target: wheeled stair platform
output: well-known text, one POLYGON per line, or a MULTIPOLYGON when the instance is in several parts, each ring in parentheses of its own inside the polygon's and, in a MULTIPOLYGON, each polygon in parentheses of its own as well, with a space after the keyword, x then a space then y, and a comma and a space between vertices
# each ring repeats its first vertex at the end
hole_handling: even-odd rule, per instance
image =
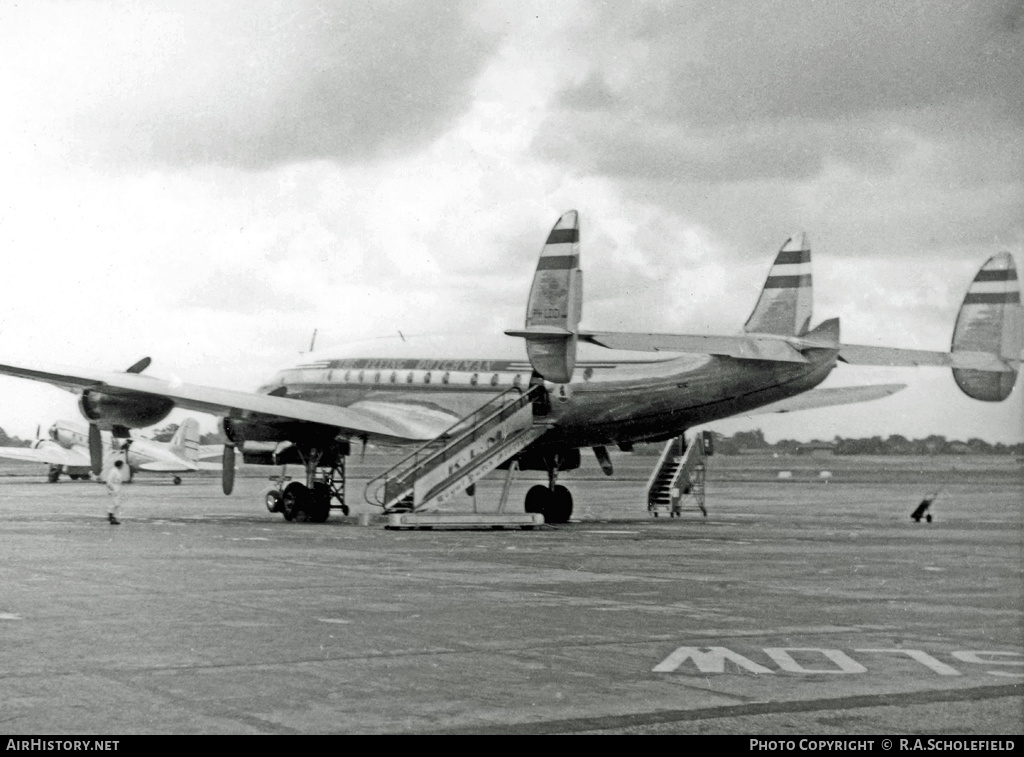
POLYGON ((426 530, 435 529, 450 530, 455 529, 476 530, 522 529, 529 530, 544 526, 544 517, 538 513, 459 513, 427 512, 408 512, 389 514, 385 528, 392 530, 426 530))

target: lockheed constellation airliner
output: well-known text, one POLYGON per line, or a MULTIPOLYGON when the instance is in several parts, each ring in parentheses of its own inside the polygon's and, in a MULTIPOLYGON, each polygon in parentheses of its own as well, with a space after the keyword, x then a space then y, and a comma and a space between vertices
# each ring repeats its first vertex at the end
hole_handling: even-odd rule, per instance
POLYGON ((303 466, 306 476, 266 495, 266 507, 290 519, 326 520, 332 507, 345 509, 345 462, 353 444, 411 445, 412 454, 369 484, 367 498, 387 511, 431 509, 498 467, 547 471, 549 485, 530 488, 524 508, 550 522, 567 522, 574 508, 570 492, 557 482, 559 472, 580 466, 580 448, 592 447, 605 473, 612 472, 608 446, 628 449, 637 442, 673 441, 698 424, 756 411, 787 411, 862 401, 887 396, 902 386, 816 388, 840 362, 874 365, 946 366, 963 393, 980 401, 1002 401, 1012 393, 1020 365, 1024 326, 1016 268, 1008 252, 990 257, 970 285, 958 314, 949 353, 842 344, 837 318, 812 326, 812 284, 809 243, 802 233, 786 241, 774 261, 755 307, 740 335, 722 336, 587 331, 580 329, 582 286, 578 214, 570 210, 557 221, 544 244, 529 294, 524 327, 505 332, 525 341, 526 360, 442 359, 423 354, 406 357, 352 357, 310 360, 279 373, 255 392, 220 389, 145 376, 146 358, 124 373, 0 365, 0 373, 43 381, 80 393, 80 409, 90 424, 90 449, 97 449, 100 427, 118 432, 159 423, 176 407, 219 415, 229 443, 223 449, 223 489, 233 490, 236 448, 245 462, 303 466), (646 360, 576 361, 580 342, 613 349, 673 353, 646 360))

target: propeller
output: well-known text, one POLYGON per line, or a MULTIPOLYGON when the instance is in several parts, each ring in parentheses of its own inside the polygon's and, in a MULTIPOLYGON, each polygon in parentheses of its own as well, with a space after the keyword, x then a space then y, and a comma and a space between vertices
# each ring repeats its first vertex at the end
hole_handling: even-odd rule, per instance
POLYGON ((97 476, 101 475, 103 464, 103 453, 101 433, 99 427, 93 423, 89 423, 88 437, 91 468, 93 474, 97 476))
POLYGON ((235 474, 235 446, 232 444, 225 444, 223 449, 222 464, 222 487, 224 495, 230 495, 233 490, 235 474))

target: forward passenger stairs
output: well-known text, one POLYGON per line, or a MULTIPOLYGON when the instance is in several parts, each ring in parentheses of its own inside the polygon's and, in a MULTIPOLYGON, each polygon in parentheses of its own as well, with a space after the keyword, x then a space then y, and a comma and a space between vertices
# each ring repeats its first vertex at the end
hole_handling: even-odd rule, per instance
POLYGON ((544 393, 543 387, 535 386, 524 392, 514 387, 499 395, 414 452, 391 468, 368 482, 365 493, 368 502, 383 507, 386 513, 431 510, 448 501, 460 491, 468 488, 485 475, 518 454, 548 430, 547 425, 535 419, 533 405, 544 393))
POLYGON ((706 455, 711 453, 705 449, 705 435, 699 435, 687 446, 683 436, 677 437, 667 442, 648 482, 648 509, 655 517, 666 512, 671 517, 678 517, 682 510, 682 499, 685 494, 693 494, 702 513, 706 516, 704 489, 706 455))

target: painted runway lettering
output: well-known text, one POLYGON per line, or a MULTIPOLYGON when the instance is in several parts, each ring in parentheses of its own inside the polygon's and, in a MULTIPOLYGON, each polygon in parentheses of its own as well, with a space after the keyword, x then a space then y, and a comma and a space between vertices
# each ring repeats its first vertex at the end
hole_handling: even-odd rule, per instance
MULTIPOLYGON (((755 674, 793 673, 807 675, 857 675, 869 672, 869 667, 891 667, 893 661, 877 655, 898 655, 918 663, 935 674, 946 676, 960 676, 963 672, 922 650, 865 648, 850 650, 862 658, 860 660, 839 649, 805 647, 763 647, 763 653, 779 670, 774 669, 726 647, 711 646, 707 647, 680 646, 653 668, 651 672, 664 673, 692 670, 702 673, 721 673, 742 671, 755 674)), ((948 654, 961 663, 980 666, 1024 667, 1021 653, 1005 651, 953 651, 948 654)), ((997 669, 980 671, 990 675, 1004 677, 1024 677, 1024 671, 997 669)))

